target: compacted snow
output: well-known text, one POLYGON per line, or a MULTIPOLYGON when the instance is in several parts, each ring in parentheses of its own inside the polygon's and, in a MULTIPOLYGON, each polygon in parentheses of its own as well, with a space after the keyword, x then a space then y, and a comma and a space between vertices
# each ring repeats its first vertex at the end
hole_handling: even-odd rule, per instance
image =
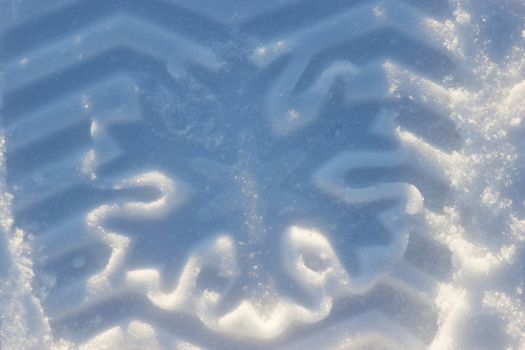
POLYGON ((344 349, 525 350, 525 4, 522 0, 278 0, 258 1, 224 0, 0 0, 0 231, 0 348, 7 350, 36 349, 344 349))

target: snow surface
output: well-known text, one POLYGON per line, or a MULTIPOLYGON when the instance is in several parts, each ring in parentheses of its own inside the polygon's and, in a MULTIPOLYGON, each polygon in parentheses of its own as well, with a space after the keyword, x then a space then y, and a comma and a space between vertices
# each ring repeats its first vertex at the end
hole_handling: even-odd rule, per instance
POLYGON ((518 0, 272 0, 263 2, 232 0, 50 0, 0 0, 0 350, 36 349, 348 349, 525 350, 525 2, 518 0))

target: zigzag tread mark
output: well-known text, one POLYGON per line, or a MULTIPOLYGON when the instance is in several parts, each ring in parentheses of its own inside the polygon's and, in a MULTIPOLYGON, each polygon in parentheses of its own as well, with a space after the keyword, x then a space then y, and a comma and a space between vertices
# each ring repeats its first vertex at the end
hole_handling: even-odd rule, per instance
POLYGON ((126 47, 165 62, 181 70, 186 61, 192 60, 210 69, 218 69, 221 65, 211 50, 176 32, 170 32, 154 23, 128 13, 119 13, 91 24, 80 31, 71 33, 57 41, 52 42, 39 49, 30 51, 23 56, 12 60, 8 63, 6 69, 8 73, 6 77, 10 90, 24 85, 31 81, 47 76, 56 71, 65 70, 69 66, 74 65, 98 56, 114 47, 126 47), (60 55, 60 60, 55 59, 58 51, 60 55))
MULTIPOLYGON (((273 10, 266 11, 258 15, 253 16, 242 23, 242 28, 247 31, 259 37, 278 36, 302 29, 310 27, 323 20, 328 19, 342 13, 348 13, 353 11, 357 8, 369 6, 369 3, 376 4, 381 3, 375 0, 370 1, 364 0, 354 1, 350 3, 346 1, 335 0, 330 2, 321 4, 314 1, 302 1, 284 5, 273 10), (268 22, 275 23, 271 30, 265 26, 268 22)), ((422 14, 431 14, 434 16, 445 17, 451 13, 445 0, 435 2, 434 7, 430 2, 410 1, 402 0, 396 2, 402 6, 410 8, 422 14)))
MULTIPOLYGON (((299 285, 311 289, 314 301, 319 301, 319 309, 310 309, 285 298, 278 300, 276 309, 290 316, 284 320, 272 313, 263 317, 251 301, 244 300, 228 313, 220 312, 216 305, 228 288, 192 293, 192 298, 181 297, 180 291, 196 290, 200 273, 210 261, 219 261, 221 277, 234 280, 237 276, 232 240, 218 238, 211 246, 197 247, 189 257, 174 292, 161 291, 161 271, 154 269, 140 269, 126 272, 125 259, 131 241, 129 237, 105 226, 105 220, 122 209, 129 216, 155 212, 142 201, 129 206, 120 201, 91 208, 85 219, 81 214, 87 207, 79 208, 71 218, 61 214, 33 243, 47 258, 37 263, 37 268, 46 269, 46 264, 59 264, 78 254, 95 250, 98 244, 110 250, 107 264, 89 276, 82 274, 53 288, 45 304, 54 325, 84 318, 105 303, 147 291, 145 298, 164 312, 181 310, 192 313, 208 329, 225 336, 247 336, 246 327, 252 326, 259 331, 253 337, 276 338, 294 324, 316 323, 328 318, 322 326, 327 335, 334 333, 334 346, 354 348, 366 347, 383 348, 392 340, 401 348, 421 349, 431 336, 432 326, 420 331, 415 324, 420 320, 432 320, 432 315, 410 316, 408 312, 396 314, 388 308, 362 315, 348 312, 349 320, 332 327, 332 305, 350 295, 375 295, 378 299, 398 296, 411 308, 420 305, 431 314, 437 281, 447 276, 427 266, 415 267, 419 258, 410 247, 428 247, 432 242, 414 239, 414 231, 427 229, 416 219, 413 227, 410 221, 425 212, 422 192, 409 181, 382 181, 375 185, 360 187, 346 184, 347 173, 355 169, 366 169, 382 166, 386 169, 402 165, 407 161, 407 153, 401 148, 398 152, 357 152, 340 149, 316 171, 311 181, 326 197, 352 208, 386 202, 394 204, 377 215, 378 221, 391 236, 387 244, 359 247, 355 253, 360 273, 347 275, 328 239, 314 231, 297 229, 283 260, 299 285), (65 248, 56 247, 79 222, 85 226, 87 240, 65 248), (138 293, 133 285, 148 282, 147 288, 138 293)), ((114 121, 129 123, 142 118, 133 87, 135 74, 148 67, 151 75, 167 83, 172 78, 165 62, 170 61, 174 70, 182 69, 186 57, 200 56, 195 60, 212 71, 223 64, 204 46, 192 43, 228 37, 224 27, 177 5, 155 0, 147 10, 140 1, 131 1, 122 14, 118 4, 95 0, 79 2, 7 30, 1 40, 8 59, 9 89, 5 97, 7 136, 12 139, 8 165, 14 171, 10 184, 22 184, 25 188, 16 194, 17 215, 29 223, 51 197, 68 186, 75 195, 74 187, 86 179, 59 173, 78 173, 79 169, 94 182, 97 167, 116 158, 122 151, 105 128, 114 121), (49 149, 56 149, 57 135, 76 139, 65 153, 52 155, 49 149), (15 41, 41 27, 41 38, 24 40, 15 48, 15 41), (88 54, 79 61, 74 47, 76 36, 88 54), (53 62, 53 52, 62 48, 68 53, 65 61, 53 62), (76 23, 67 23, 66 19, 84 9, 87 15, 76 23), (166 20, 175 10, 177 19, 189 22, 170 26, 166 20), (75 127, 86 132, 89 123, 90 129, 84 142, 73 134, 75 127), (50 189, 35 200, 27 194, 45 187, 50 189), (27 140, 21 140, 33 126, 41 131, 27 140), (122 72, 123 79, 104 79, 103 75, 122 72), (171 57, 171 50, 185 50, 181 59, 171 57), (200 34, 190 33, 192 26, 206 28, 200 34), (32 66, 46 65, 44 70, 32 70, 32 66), (63 114, 73 114, 70 120, 60 119, 63 114), (186 35, 190 40, 173 34, 172 30, 186 35), (35 162, 25 163, 33 154, 35 162), (17 179, 20 171, 28 174, 17 179), (54 120, 53 126, 44 121, 54 120)), ((331 49, 350 42, 350 47, 370 38, 390 40, 391 30, 402 34, 401 39, 453 60, 424 27, 424 13, 414 6, 393 1, 376 1, 354 5, 342 14, 324 18, 280 40, 256 48, 251 58, 256 67, 263 68, 280 57, 289 56, 292 60, 270 94, 269 104, 284 102, 286 112, 290 99, 316 114, 336 81, 342 78, 351 100, 359 102, 374 100, 384 104, 393 95, 389 88, 394 79, 401 83, 398 95, 410 95, 427 108, 442 116, 447 114, 444 88, 429 77, 405 68, 415 56, 400 57, 401 64, 391 64, 391 59, 373 61, 335 60, 331 49), (334 36, 350 23, 356 31, 343 38, 334 36), (362 87, 371 82, 377 83, 368 91, 362 87), (326 61, 315 68, 315 59, 326 61), (305 42, 314 38, 314 46, 305 42)), ((142 342, 154 347, 156 326, 132 323, 127 326, 111 328, 93 340, 110 339, 118 344, 142 342)), ((240 25, 245 32, 264 19, 280 17, 282 8, 268 15, 263 14, 240 25)), ((407 140, 390 128, 371 131, 382 138, 395 137, 402 148, 407 140)), ((374 60, 386 52, 379 50, 369 55, 374 60)), ((76 259, 71 266, 83 266, 86 261, 76 259)), ((251 175, 241 174, 243 181, 253 181, 251 175)), ((144 178, 133 178, 134 183, 144 185, 144 178)), ((309 4, 298 4, 296 9, 307 9, 309 4)), ((398 46, 386 55, 394 56, 398 46)), ((283 136, 290 132, 285 124, 283 136)), ((342 1, 338 6, 348 9, 342 1)))
POLYGON ((73 31, 89 26, 95 21, 111 16, 119 12, 127 12, 135 16, 154 21, 169 30, 182 33, 188 36, 209 40, 226 36, 223 26, 193 12, 181 6, 176 5, 172 2, 157 0, 145 2, 139 0, 125 1, 84 0, 74 2, 42 16, 28 20, 6 29, 0 39, 0 45, 3 49, 0 60, 8 60, 41 46, 47 45, 49 40, 59 38, 73 31), (31 34, 36 32, 40 34, 37 36, 31 34), (200 31, 194 31, 197 26, 200 31), (179 23, 185 23, 182 27, 179 23), (71 18, 77 19, 73 22, 71 18))

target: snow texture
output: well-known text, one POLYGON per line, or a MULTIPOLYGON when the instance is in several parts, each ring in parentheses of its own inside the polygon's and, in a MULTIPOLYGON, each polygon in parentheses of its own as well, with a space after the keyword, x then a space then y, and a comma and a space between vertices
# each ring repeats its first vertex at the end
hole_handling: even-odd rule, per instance
POLYGON ((525 350, 525 3, 520 0, 264 0, 114 0, 0 0, 0 350, 202 349, 328 349, 525 350))

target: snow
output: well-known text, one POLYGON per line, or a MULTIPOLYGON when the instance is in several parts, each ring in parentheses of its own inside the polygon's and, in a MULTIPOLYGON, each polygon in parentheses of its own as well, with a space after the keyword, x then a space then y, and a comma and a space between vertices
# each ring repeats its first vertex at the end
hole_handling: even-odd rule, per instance
POLYGON ((220 11, 212 0, 184 1, 121 2, 57 0, 48 9, 32 0, 0 0, 0 207, 0 349, 34 349, 336 349, 525 350, 525 4, 520 0, 464 0, 324 2, 273 1, 257 4, 228 0, 220 11))

